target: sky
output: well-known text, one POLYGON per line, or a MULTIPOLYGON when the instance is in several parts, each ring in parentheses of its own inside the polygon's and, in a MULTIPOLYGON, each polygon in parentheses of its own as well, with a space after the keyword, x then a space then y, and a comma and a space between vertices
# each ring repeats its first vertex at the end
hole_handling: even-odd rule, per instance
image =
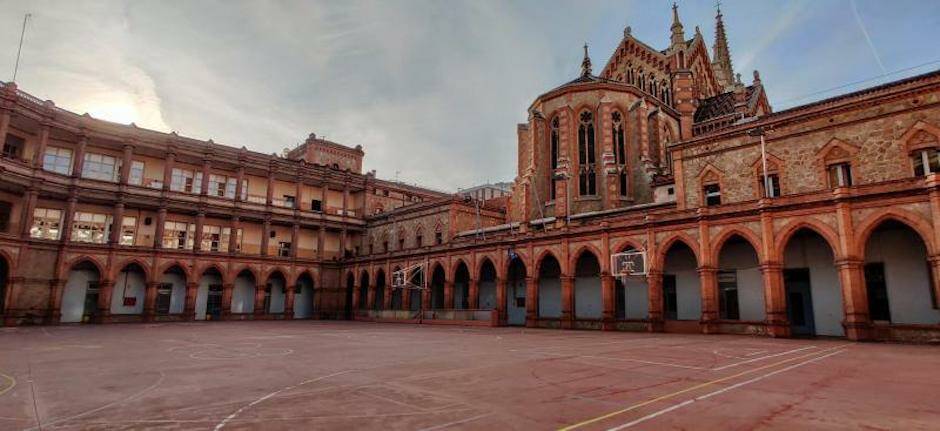
MULTIPOLYGON (((487 182, 512 181, 516 175, 516 125, 527 120, 527 108, 538 95, 578 76, 584 44, 588 42, 596 73, 600 71, 630 25, 634 36, 660 50, 668 46, 672 2, 656 0, 462 0, 290 1, 286 0, 90 1, 0 0, 0 80, 11 80, 24 13, 31 13, 17 79, 19 88, 68 110, 101 118, 268 153, 278 153, 303 141, 311 133, 350 146, 363 145, 366 170, 376 169, 379 176, 451 191, 487 182)), ((940 2, 931 0, 721 0, 734 68, 747 84, 757 68, 775 110, 779 110, 940 68, 940 2)), ((680 17, 690 39, 698 25, 710 48, 714 33, 715 1, 679 0, 680 17)))

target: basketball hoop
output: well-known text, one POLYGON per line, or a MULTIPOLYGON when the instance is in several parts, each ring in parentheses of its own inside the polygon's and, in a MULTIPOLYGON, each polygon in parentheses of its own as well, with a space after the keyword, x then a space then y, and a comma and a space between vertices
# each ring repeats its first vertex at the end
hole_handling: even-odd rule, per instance
POLYGON ((392 272, 392 289, 403 289, 423 290, 427 288, 424 273, 424 264, 418 264, 396 271, 392 272))
POLYGON ((616 253, 611 255, 611 274, 615 277, 620 278, 621 282, 625 284, 631 278, 644 278, 647 274, 647 259, 645 250, 631 250, 626 252, 616 253))

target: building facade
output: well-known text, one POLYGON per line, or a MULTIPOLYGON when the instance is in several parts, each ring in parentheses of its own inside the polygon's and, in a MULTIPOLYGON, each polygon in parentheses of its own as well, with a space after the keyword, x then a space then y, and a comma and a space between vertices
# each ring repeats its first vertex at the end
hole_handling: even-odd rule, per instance
POLYGON ((779 337, 807 335, 931 341, 940 337, 940 73, 930 73, 774 113, 757 71, 746 85, 734 71, 720 11, 711 52, 698 30, 688 39, 675 7, 668 48, 660 51, 633 37, 630 28, 597 76, 586 48, 579 77, 537 97, 528 108, 528 122, 518 125, 517 175, 507 195, 481 201, 376 178, 375 172, 362 173, 362 147, 351 148, 310 135, 306 142, 281 157, 105 122, 59 109, 8 84, 3 86, 0 131, 4 157, 0 158, 0 244, 3 314, 6 324, 214 319, 311 318, 486 320, 491 324, 557 328, 759 334, 779 337), (611 266, 611 255, 630 250, 645 253, 646 274, 620 277, 611 266), (419 267, 423 289, 394 289, 394 272, 419 267))

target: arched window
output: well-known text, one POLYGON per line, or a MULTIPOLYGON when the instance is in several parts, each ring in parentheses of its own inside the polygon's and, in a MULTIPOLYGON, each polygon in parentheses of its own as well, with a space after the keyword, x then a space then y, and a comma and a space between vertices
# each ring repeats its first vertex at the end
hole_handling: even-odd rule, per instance
POLYGON ((551 200, 556 200, 556 191, 554 181, 555 170, 558 168, 559 146, 559 120, 557 116, 551 121, 550 142, 550 162, 548 175, 549 195, 551 200))
POLYGON ((620 196, 627 196, 627 181, 626 154, 627 156, 622 113, 615 111, 611 114, 612 126, 612 133, 615 150, 615 161, 618 167, 619 175, 619 192, 620 196))
POLYGON ((423 238, 423 230, 424 229, 419 226, 416 230, 415 235, 415 247, 419 248, 423 247, 424 243, 423 238))
POLYGON ((593 116, 591 112, 585 111, 580 114, 580 122, 578 135, 579 147, 579 187, 580 195, 596 195, 595 152, 595 134, 593 116))

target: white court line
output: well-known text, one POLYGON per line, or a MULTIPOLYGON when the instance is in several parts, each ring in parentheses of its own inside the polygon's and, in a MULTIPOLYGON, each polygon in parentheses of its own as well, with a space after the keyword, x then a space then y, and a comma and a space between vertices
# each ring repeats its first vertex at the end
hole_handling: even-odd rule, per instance
POLYGON ((730 368, 772 358, 786 355, 810 349, 815 349, 817 346, 809 346, 754 358, 718 367, 703 367, 666 362, 650 361, 632 358, 594 355, 575 355, 544 352, 537 352, 536 354, 560 357, 583 358, 622 361, 677 368, 705 371, 721 371, 730 368))
POLYGON ((720 389, 711 392, 701 396, 678 403, 627 423, 609 429, 606 431, 618 431, 644 422, 670 412, 694 403, 729 391, 770 377, 832 356, 845 352, 847 350, 843 349, 794 364, 790 366, 764 374, 754 378, 720 389))
POLYGON ((430 431, 442 429, 474 421, 491 415, 493 413, 485 413, 479 415, 464 419, 435 426, 427 428, 420 429, 419 431, 430 431))
POLYGON ((306 384, 315 382, 339 375, 348 373, 354 370, 346 370, 344 371, 338 372, 324 376, 306 380, 296 385, 289 386, 268 394, 240 408, 225 418, 214 427, 214 431, 220 430, 228 423, 244 411, 264 401, 277 395, 282 392, 287 391, 306 384))
POLYGON ((773 354, 758 357, 734 363, 711 369, 713 371, 719 371, 741 365, 743 365, 762 360, 786 355, 793 353, 816 348, 816 346, 806 346, 808 347, 799 348, 773 354))

